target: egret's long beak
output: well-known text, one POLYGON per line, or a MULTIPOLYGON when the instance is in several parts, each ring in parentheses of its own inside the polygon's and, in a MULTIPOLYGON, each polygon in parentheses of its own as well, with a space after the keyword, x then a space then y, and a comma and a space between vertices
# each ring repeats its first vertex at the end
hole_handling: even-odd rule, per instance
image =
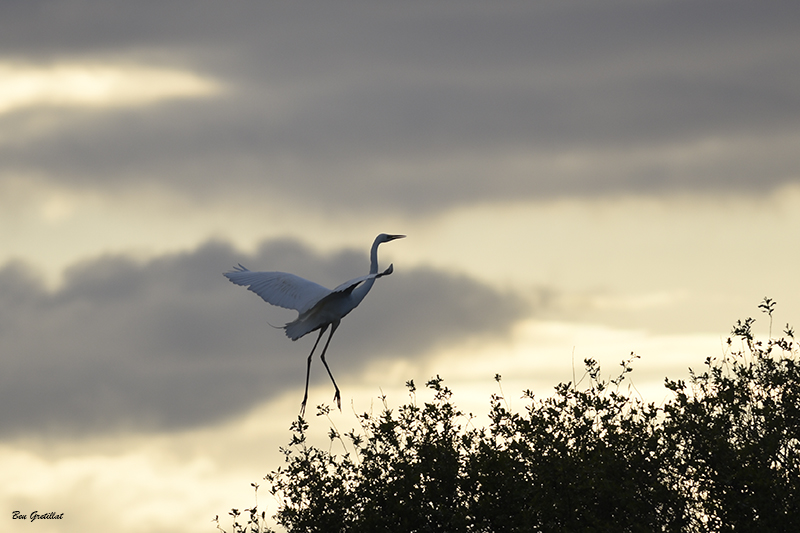
POLYGON ((389 241, 397 239, 405 238, 407 236, 405 235, 387 235, 389 241))

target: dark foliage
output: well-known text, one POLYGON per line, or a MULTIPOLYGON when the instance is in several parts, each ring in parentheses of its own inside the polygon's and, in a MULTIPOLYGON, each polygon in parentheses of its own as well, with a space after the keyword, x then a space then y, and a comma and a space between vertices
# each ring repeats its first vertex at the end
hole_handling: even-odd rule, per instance
MULTIPOLYGON (((665 406, 664 445, 671 459, 665 466, 674 483, 690 497, 692 530, 738 531, 800 531, 800 377, 794 333, 788 325, 781 339, 770 339, 766 345, 754 339, 751 328, 754 319, 748 319, 735 325, 732 333, 744 343, 743 350, 730 352, 719 359, 706 359, 706 371, 699 375, 692 373, 689 387, 681 382, 667 380, 666 386, 677 393, 675 399, 665 406)), ((729 350, 735 342, 729 337, 729 350)))
MULTIPOLYGON (((800 531, 800 371, 793 331, 787 326, 782 338, 759 343, 752 333, 753 318, 736 324, 725 355, 706 359, 704 373, 691 373, 689 382, 665 380, 674 397, 660 407, 619 391, 636 355, 623 362, 621 375, 605 382, 596 361, 585 359, 588 387, 560 383, 553 396, 539 399, 526 390, 527 405, 522 413, 511 412, 500 395, 492 396, 489 427, 478 428, 450 402, 451 392, 438 376, 426 384, 433 394, 432 401, 417 406, 415 383, 409 382, 410 401, 394 411, 385 404, 380 415, 361 414, 361 430, 343 435, 331 429, 330 438, 350 441, 355 452, 338 456, 306 443, 307 422, 299 418, 292 426, 292 442, 284 451, 287 464, 265 477, 280 506, 274 518, 289 531, 316 532, 376 531, 399 532, 600 531, 800 531), (741 341, 742 350, 732 350, 741 341)), ((268 531, 263 514, 252 508, 246 525, 238 523, 240 512, 233 510, 235 533, 268 531)), ((759 307, 771 318, 775 302, 767 298, 759 307)))

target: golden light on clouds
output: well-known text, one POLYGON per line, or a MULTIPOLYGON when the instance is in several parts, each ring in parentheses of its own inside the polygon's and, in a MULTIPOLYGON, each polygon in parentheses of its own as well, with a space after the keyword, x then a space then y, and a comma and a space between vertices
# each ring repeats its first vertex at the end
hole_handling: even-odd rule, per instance
POLYGON ((110 107, 143 105, 170 98, 189 98, 210 96, 218 93, 223 89, 218 82, 188 71, 168 68, 121 64, 63 63, 45 66, 10 63, 0 63, 0 115, 38 106, 63 107, 110 107))

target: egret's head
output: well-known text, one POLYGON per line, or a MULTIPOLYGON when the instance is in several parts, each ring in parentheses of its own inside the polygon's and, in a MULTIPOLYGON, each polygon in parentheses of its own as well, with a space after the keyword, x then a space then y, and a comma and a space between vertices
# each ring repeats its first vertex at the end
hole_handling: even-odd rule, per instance
POLYGON ((376 242, 379 243, 390 242, 390 241, 406 237, 406 235, 392 234, 386 234, 382 233, 376 238, 376 242))

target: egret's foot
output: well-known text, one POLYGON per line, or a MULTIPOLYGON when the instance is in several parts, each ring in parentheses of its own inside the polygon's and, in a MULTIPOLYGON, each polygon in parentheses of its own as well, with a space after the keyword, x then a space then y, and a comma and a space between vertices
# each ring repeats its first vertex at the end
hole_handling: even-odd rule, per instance
POLYGON ((341 413, 341 401, 340 392, 337 387, 334 397, 334 401, 336 401, 338 409, 339 409, 341 413))

